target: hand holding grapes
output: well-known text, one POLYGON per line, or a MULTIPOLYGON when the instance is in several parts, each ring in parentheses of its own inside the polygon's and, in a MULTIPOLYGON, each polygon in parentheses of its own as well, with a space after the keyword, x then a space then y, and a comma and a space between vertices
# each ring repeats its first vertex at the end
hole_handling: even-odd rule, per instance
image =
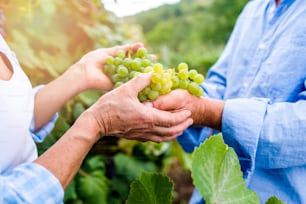
POLYGON ((206 126, 216 129, 221 130, 221 122, 222 114, 224 106, 224 102, 220 100, 211 99, 204 97, 197 97, 191 94, 187 91, 182 89, 178 89, 173 91, 166 95, 161 96, 154 101, 152 101, 152 105, 156 108, 162 110, 170 111, 174 112, 182 110, 190 110, 192 114, 192 118, 194 122, 193 125, 197 125, 206 126))
POLYGON ((109 56, 113 56, 120 50, 129 51, 127 50, 134 51, 143 46, 141 43, 137 43, 133 44, 111 47, 113 48, 103 48, 92 51, 83 56, 75 65, 73 68, 78 70, 80 76, 79 80, 81 80, 82 84, 80 90, 94 89, 109 90, 113 87, 113 83, 110 80, 104 73, 101 69, 105 63, 106 58, 109 56))
MULTIPOLYGON (((140 75, 118 88, 105 94, 90 108, 84 113, 84 117, 91 117, 90 121, 94 121, 95 126, 94 130, 106 136, 110 135, 143 141, 152 141, 159 142, 171 140, 175 138, 183 132, 186 128, 192 124, 192 121, 190 117, 190 111, 186 110, 182 110, 171 113, 171 112, 159 110, 142 104, 138 99, 138 92, 140 91, 150 84, 151 74, 140 74, 140 75)), ((82 121, 82 115, 80 119, 82 121)))

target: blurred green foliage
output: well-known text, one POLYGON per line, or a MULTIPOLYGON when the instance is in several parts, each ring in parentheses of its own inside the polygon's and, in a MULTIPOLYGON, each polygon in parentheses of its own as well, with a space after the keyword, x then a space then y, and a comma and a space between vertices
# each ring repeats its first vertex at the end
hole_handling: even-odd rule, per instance
POLYGON ((190 67, 195 68, 204 74, 216 61, 229 37, 238 15, 248 0, 233 0, 229 1, 225 0, 181 0, 179 4, 167 5, 128 18, 129 22, 136 23, 142 25, 147 44, 152 48, 153 52, 158 54, 161 61, 169 66, 174 66, 183 61, 188 63, 190 67))
MULTIPOLYGON (((105 10, 102 3, 98 0, 9 0, 0 0, 0 6, 6 15, 6 39, 12 49, 16 54, 22 67, 29 77, 33 85, 45 84, 61 74, 71 65, 92 49, 139 41, 145 42, 150 51, 156 53, 162 63, 169 66, 174 66, 183 61, 204 74, 216 61, 230 33, 239 12, 247 0, 182 0, 177 4, 164 6, 129 18, 119 19, 113 14, 105 10)), ((65 196, 65 203, 123 203, 128 197, 130 183, 146 171, 167 173, 175 157, 179 160, 184 169, 190 169, 190 158, 182 150, 176 142, 158 144, 149 142, 143 143, 108 137, 100 140, 92 149, 75 178, 67 190, 65 196)), ((37 144, 40 155, 60 138, 82 112, 96 101, 102 93, 101 91, 93 90, 82 93, 70 101, 60 112, 60 116, 52 132, 43 143, 37 144)), ((179 199, 178 203, 188 202, 179 199)))

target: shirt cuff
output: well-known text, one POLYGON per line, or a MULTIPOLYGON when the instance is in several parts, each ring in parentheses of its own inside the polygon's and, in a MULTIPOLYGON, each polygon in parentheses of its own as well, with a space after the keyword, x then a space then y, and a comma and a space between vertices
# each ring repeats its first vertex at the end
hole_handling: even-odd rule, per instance
POLYGON ((64 195, 64 191, 60 183, 55 176, 42 166, 34 163, 29 163, 18 166, 14 170, 3 176, 0 180, 2 180, 0 186, 3 185, 1 195, 3 203, 24 203, 39 204, 44 203, 48 204, 59 203, 63 203, 64 195))
MULTIPOLYGON (((58 113, 56 113, 50 120, 39 129, 35 131, 35 117, 33 116, 30 126, 30 129, 29 129, 33 139, 36 142, 42 142, 45 138, 53 129, 58 118, 58 113)), ((35 96, 39 89, 43 87, 45 85, 40 85, 33 88, 33 95, 35 96)))
POLYGON ((190 127, 184 131, 182 135, 177 138, 177 140, 184 150, 185 152, 192 153, 194 150, 194 148, 199 146, 208 136, 212 134, 212 129, 207 127, 202 128, 196 127, 190 127))
POLYGON ((268 101, 267 99, 251 98, 253 99, 230 99, 225 102, 224 110, 222 117, 222 133, 224 140, 228 145, 234 149, 240 161, 241 168, 244 174, 244 177, 247 184, 251 174, 253 173, 255 166, 255 160, 260 132, 262 127, 263 122, 267 107, 268 101))

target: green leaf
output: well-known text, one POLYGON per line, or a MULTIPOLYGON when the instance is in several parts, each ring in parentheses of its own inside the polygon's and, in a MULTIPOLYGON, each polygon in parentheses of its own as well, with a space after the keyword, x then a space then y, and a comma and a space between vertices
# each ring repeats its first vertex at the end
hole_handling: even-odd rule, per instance
POLYGON ((266 202, 266 204, 285 204, 285 202, 283 202, 276 197, 277 196, 273 196, 269 198, 266 202))
POLYGON ((105 165, 103 159, 101 155, 96 155, 92 157, 85 160, 85 164, 89 171, 93 171, 98 170, 105 172, 105 165))
POLYGON ((125 155, 121 153, 117 153, 119 154, 116 154, 114 160, 117 174, 122 176, 128 180, 126 181, 132 181, 138 178, 143 172, 148 171, 153 172, 157 172, 157 167, 153 162, 147 161, 143 161, 139 160, 134 157, 125 155))
POLYGON ((172 199, 173 186, 173 182, 166 176, 160 174, 144 172, 139 179, 132 182, 131 187, 130 193, 128 199, 126 203, 129 204, 171 204, 172 199))
POLYGON ((78 185, 78 191, 80 198, 88 203, 99 203, 104 204, 102 203, 107 203, 108 187, 108 181, 106 177, 105 176, 103 171, 96 170, 90 174, 85 175, 81 177, 80 177, 78 185))
POLYGON ((253 203, 260 203, 259 199, 256 193, 247 188, 243 179, 239 161, 237 156, 233 149, 228 147, 224 142, 222 136, 218 135, 209 138, 198 148, 194 152, 194 156, 192 162, 192 177, 196 187, 205 200, 207 204, 217 203, 218 204, 224 203, 228 204, 232 203, 236 204, 253 203))
POLYGON ((76 183, 74 179, 73 179, 71 183, 69 185, 66 191, 65 190, 64 200, 65 202, 69 200, 77 200, 78 198, 76 190, 76 183))

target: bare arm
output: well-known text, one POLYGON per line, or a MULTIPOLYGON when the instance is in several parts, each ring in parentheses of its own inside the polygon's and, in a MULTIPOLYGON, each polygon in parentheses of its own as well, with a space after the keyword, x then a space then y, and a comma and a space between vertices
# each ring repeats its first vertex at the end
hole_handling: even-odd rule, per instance
POLYGON ((38 129, 44 124, 51 119, 52 116, 69 100, 81 92, 85 90, 91 89, 95 89, 110 90, 113 86, 111 82, 107 76, 103 73, 102 69, 106 56, 111 55, 115 55, 117 51, 122 49, 127 50, 131 49, 134 50, 143 45, 139 43, 130 45, 118 46, 111 48, 102 49, 98 49, 87 54, 79 61, 73 65, 65 72, 62 75, 39 90, 35 97, 35 106, 34 110, 35 120, 35 129, 38 129))

